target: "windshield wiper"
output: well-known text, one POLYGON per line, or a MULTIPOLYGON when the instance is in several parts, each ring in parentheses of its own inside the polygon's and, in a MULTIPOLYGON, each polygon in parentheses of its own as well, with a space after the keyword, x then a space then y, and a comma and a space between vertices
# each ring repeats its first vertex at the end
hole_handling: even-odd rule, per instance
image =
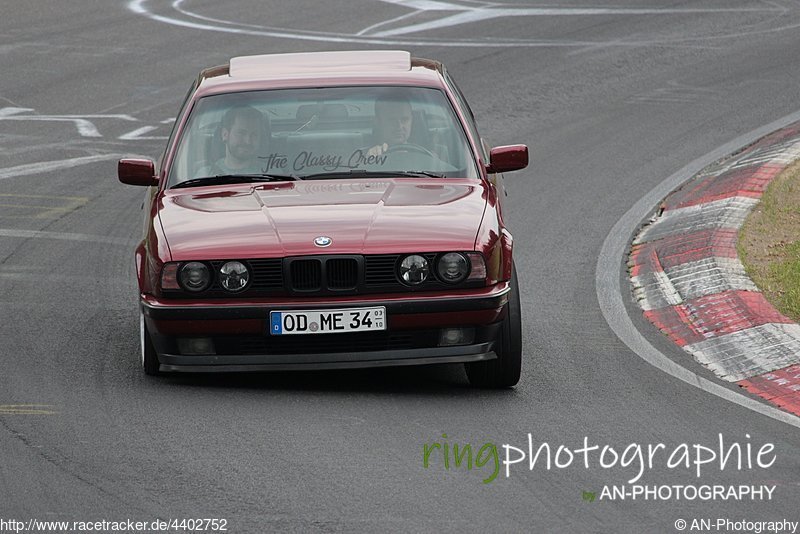
POLYGON ((320 173, 302 176, 303 180, 331 179, 340 178, 350 178, 354 177, 361 178, 385 178, 401 176, 412 177, 422 177, 445 178, 445 175, 427 171, 376 171, 354 170, 343 171, 320 173))
POLYGON ((171 187, 174 188, 181 188, 205 185, 233 184, 240 183, 271 182, 282 181, 294 181, 300 178, 295 175, 263 174, 229 174, 196 178, 181 182, 171 187))

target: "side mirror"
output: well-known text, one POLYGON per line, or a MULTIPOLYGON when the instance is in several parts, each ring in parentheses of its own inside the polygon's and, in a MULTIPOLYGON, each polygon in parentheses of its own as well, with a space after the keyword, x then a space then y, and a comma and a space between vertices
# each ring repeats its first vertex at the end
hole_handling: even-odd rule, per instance
POLYGON ((518 170, 527 167, 529 160, 528 153, 528 149, 526 145, 510 145, 492 148, 490 152, 490 161, 486 171, 489 173, 500 173, 518 170))
POLYGON ((153 186, 158 184, 158 179, 155 175, 155 165, 153 161, 148 159, 121 159, 118 163, 118 175, 119 181, 125 184, 139 186, 153 186))

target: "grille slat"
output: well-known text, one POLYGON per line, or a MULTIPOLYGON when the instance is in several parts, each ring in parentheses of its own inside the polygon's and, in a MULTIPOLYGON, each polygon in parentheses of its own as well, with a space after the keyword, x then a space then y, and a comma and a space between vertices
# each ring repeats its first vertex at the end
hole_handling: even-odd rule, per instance
POLYGON ((376 256, 365 256, 365 281, 367 285, 376 285, 393 284, 397 283, 395 272, 395 265, 399 259, 399 255, 380 255, 376 256))
POLYGON ((252 289, 259 291, 279 291, 283 289, 284 283, 282 268, 282 261, 279 257, 274 259, 250 260, 249 263, 253 270, 253 276, 252 289))
POLYGON ((316 259, 300 259, 292 261, 290 265, 291 289, 295 291, 320 291, 322 282, 322 264, 320 260, 316 259))
POLYGON ((300 258, 288 259, 290 278, 287 290, 297 292, 307 292, 324 290, 335 291, 355 290, 359 284, 360 276, 359 260, 353 257, 318 257, 314 258, 300 258))
POLYGON ((358 262, 354 259, 350 258, 338 259, 335 258, 327 260, 326 264, 327 284, 329 289, 334 290, 342 290, 355 289, 358 283, 358 262))

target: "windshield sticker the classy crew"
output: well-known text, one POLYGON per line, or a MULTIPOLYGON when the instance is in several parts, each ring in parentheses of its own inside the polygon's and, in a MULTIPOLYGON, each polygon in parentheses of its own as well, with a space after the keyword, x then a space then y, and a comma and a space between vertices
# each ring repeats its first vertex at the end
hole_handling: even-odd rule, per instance
POLYGON ((383 166, 389 154, 369 155, 365 150, 357 149, 347 158, 340 154, 318 154, 311 151, 302 151, 292 160, 286 154, 272 153, 267 156, 258 156, 264 163, 264 172, 269 172, 275 170, 285 170, 290 166, 295 171, 318 168, 327 171, 334 171, 338 169, 356 169, 366 166, 383 166))

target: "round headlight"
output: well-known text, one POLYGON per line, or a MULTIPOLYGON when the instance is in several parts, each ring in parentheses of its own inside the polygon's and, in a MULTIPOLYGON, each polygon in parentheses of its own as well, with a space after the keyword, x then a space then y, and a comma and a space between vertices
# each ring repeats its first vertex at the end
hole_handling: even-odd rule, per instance
POLYGON ((464 280, 469 273, 469 261, 463 254, 457 253, 448 253, 443 255, 438 259, 437 266, 437 272, 441 280, 447 283, 458 283, 464 280))
POLYGON ((400 265, 400 276, 403 282, 412 285, 417 285, 423 283, 428 278, 429 272, 429 266, 428 262, 423 256, 417 255, 409 255, 403 259, 400 265))
POLYGON ((219 283, 224 289, 233 292, 237 292, 243 290, 248 284, 250 275, 248 269, 243 263, 236 261, 229 261, 222 265, 219 271, 219 283))
POLYGON ((210 285, 211 279, 209 268, 205 264, 198 262, 188 262, 181 267, 179 275, 179 279, 182 287, 188 291, 195 292, 199 292, 204 290, 210 285))

